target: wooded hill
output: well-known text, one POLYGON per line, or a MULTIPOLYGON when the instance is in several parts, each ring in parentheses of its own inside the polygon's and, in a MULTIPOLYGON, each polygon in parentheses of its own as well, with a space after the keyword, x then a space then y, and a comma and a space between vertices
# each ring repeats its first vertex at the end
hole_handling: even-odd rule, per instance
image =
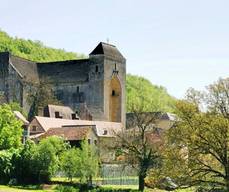
MULTIPOLYGON (((72 52, 67 52, 63 49, 57 49, 45 46, 42 42, 38 41, 27 40, 15 37, 10 37, 6 32, 0 31, 0 52, 8 51, 17 56, 34 61, 44 62, 62 60, 67 60, 85 58, 85 55, 72 52)), ((148 109, 152 108, 151 112, 152 111, 167 111, 171 112, 173 110, 172 107, 175 99, 169 95, 164 87, 160 86, 153 85, 150 81, 144 78, 135 75, 127 74, 127 81, 126 85, 127 91, 127 112, 131 111, 131 106, 141 95, 144 96, 145 102, 148 102, 149 107, 148 109)))

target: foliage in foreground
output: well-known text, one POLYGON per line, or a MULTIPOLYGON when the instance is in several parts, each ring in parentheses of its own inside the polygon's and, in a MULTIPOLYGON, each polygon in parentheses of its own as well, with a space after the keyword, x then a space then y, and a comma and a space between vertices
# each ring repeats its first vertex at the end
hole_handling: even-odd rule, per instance
POLYGON ((65 186, 61 185, 56 188, 56 191, 59 192, 138 192, 138 190, 132 189, 128 189, 112 188, 113 187, 108 188, 98 187, 93 189, 92 187, 91 189, 89 188, 88 190, 87 186, 82 186, 78 187, 80 186, 75 187, 71 186, 65 186))
POLYGON ((168 133, 167 148, 164 155, 164 162, 163 170, 159 170, 157 175, 157 170, 152 170, 150 178, 153 178, 169 176, 175 180, 180 186, 188 186, 199 185, 207 189, 225 189, 229 192, 229 113, 229 78, 224 79, 219 79, 219 81, 209 86, 206 92, 198 92, 193 90, 189 91, 187 101, 179 101, 176 106, 178 119, 168 133), (200 109, 202 108, 206 109, 203 111, 200 109))
POLYGON ((5 150, 14 148, 18 148, 21 146, 22 130, 22 124, 15 116, 12 110, 12 109, 11 105, 5 104, 1 105, 0 106, 0 150, 5 150))
MULTIPOLYGON (((132 117, 132 121, 133 127, 124 132, 117 134, 116 150, 124 156, 124 160, 128 164, 136 168, 138 173, 139 183, 139 191, 144 191, 145 185, 145 179, 150 168, 159 166, 160 160, 160 149, 162 148, 162 144, 161 139, 154 126, 158 118, 157 113, 149 113, 144 111, 149 111, 153 110, 160 111, 159 106, 155 105, 154 101, 142 92, 140 90, 136 101, 132 101, 131 105, 132 117), (153 105, 156 108, 152 108, 153 105)), ((112 143, 113 147, 115 145, 112 143)))
POLYGON ((11 176, 15 178, 18 183, 37 183, 48 182, 58 169, 60 164, 60 155, 67 147, 63 140, 57 137, 51 137, 43 140, 37 145, 31 141, 27 141, 26 143, 19 153, 14 155, 12 159, 12 165, 11 176))
POLYGON ((61 159, 62 164, 61 166, 62 170, 65 174, 70 180, 71 182, 73 177, 79 177, 81 183, 87 183, 92 186, 92 177, 97 176, 99 167, 97 166, 99 165, 98 156, 94 147, 90 145, 89 145, 87 141, 83 141, 82 143, 81 141, 81 148, 73 148, 64 152, 61 159))

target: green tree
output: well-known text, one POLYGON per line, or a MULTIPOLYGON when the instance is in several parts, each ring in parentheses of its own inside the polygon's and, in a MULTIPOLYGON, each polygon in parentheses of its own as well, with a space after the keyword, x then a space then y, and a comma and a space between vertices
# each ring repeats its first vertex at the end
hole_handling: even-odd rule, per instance
POLYGON ((160 86, 153 85, 150 81, 145 78, 139 76, 128 74, 127 73, 126 80, 127 101, 127 112, 132 112, 133 108, 133 104, 141 102, 144 102, 144 107, 148 107, 143 111, 153 111, 153 109, 155 109, 159 111, 164 111, 171 112, 173 111, 173 107, 175 103, 175 98, 174 98, 169 95, 164 87, 160 86), (145 101, 142 101, 142 96, 144 96, 145 101))
POLYGON ((43 62, 67 60, 85 58, 85 55, 71 52, 66 52, 65 50, 61 49, 56 49, 45 46, 42 42, 38 41, 27 40, 19 38, 14 38, 9 36, 6 32, 0 31, 0 52, 10 51, 13 55, 17 56, 34 61, 39 62, 43 62))
POLYGON ((37 145, 32 141, 31 140, 27 140, 25 144, 23 146, 18 153, 14 153, 14 154, 11 161, 12 163, 11 177, 16 179, 18 183, 26 184, 29 183, 37 183, 38 181, 39 169, 38 165, 39 165, 36 158, 37 149, 37 145))
POLYGON ((63 141, 63 139, 56 137, 51 137, 41 140, 40 144, 35 144, 33 141, 29 140, 26 141, 25 145, 20 149, 18 153, 14 153, 14 154, 11 160, 12 167, 11 174, 11 178, 17 179, 17 182, 21 184, 40 183, 49 182, 51 177, 53 176, 60 167, 60 157, 62 153, 68 149, 69 145, 63 141))
POLYGON ((39 181, 42 182, 48 182, 53 175, 54 175, 59 168, 60 166, 60 157, 63 152, 68 148, 68 144, 64 142, 65 141, 61 138, 54 136, 53 136, 45 139, 41 140, 37 147, 35 155, 35 159, 37 160, 37 167, 39 171, 39 181))
POLYGON ((21 145, 22 131, 22 124, 15 116, 10 106, 6 104, 2 104, 4 105, 0 105, 0 150, 14 148, 19 148, 21 145))
POLYGON ((81 148, 79 152, 80 161, 79 162, 79 175, 82 183, 83 182, 87 182, 89 184, 87 185, 92 185, 92 178, 98 174, 99 164, 98 155, 94 146, 89 144, 87 144, 89 143, 85 140, 81 142, 81 148))
POLYGON ((145 179, 147 175, 150 168, 159 166, 160 154, 160 150, 162 143, 159 136, 156 132, 154 125, 158 118, 157 113, 150 113, 144 111, 152 111, 158 108, 156 107, 154 102, 141 92, 140 91, 139 100, 136 102, 132 103, 131 109, 133 117, 132 119, 134 127, 124 132, 117 135, 117 140, 116 149, 122 150, 122 152, 125 156, 126 161, 138 170, 139 184, 139 191, 144 191, 145 185, 145 179))
POLYGON ((11 160, 14 153, 12 150, 1 150, 0 153, 0 182, 3 183, 7 183, 9 180, 11 175, 12 165, 11 160))
POLYGON ((92 178, 98 174, 99 165, 99 161, 97 152, 94 146, 87 144, 89 143, 85 140, 81 142, 81 148, 73 148, 64 152, 61 159, 62 169, 68 178, 72 181, 73 176, 74 177, 79 177, 82 183, 87 183, 90 187, 92 184, 92 178))
POLYGON ((79 175, 80 165, 80 153, 79 149, 73 148, 63 152, 63 153, 61 157, 61 168, 62 170, 71 182, 72 182, 73 177, 75 177, 79 175))
POLYGON ((168 131, 168 148, 165 155, 166 159, 164 167, 170 168, 170 171, 164 172, 175 179, 181 186, 202 185, 209 185, 224 188, 229 192, 229 115, 229 78, 225 79, 221 79, 208 87, 206 91, 200 94, 192 90, 188 95, 188 101, 179 101, 176 106, 178 119, 173 128, 168 131), (172 162, 176 161, 179 166, 180 167, 172 166, 172 162), (201 111, 200 105, 205 107, 205 111, 201 111))

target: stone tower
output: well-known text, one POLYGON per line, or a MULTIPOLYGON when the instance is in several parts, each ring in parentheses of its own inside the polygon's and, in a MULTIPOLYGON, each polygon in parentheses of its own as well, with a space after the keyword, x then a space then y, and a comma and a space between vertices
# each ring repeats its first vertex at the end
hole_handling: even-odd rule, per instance
POLYGON ((115 46, 105 43, 99 43, 95 49, 89 54, 89 58, 85 59, 77 60, 60 61, 43 63, 38 63, 30 61, 14 56, 9 53, 0 53, 0 91, 5 97, 7 101, 17 101, 28 112, 30 109, 27 96, 27 85, 35 82, 36 84, 44 81, 50 84, 57 97, 64 105, 69 106, 76 111, 83 105, 86 105, 92 115, 92 120, 97 120, 121 122, 125 125, 125 94, 126 60, 115 46))
POLYGON ((103 112, 104 118, 109 121, 118 122, 125 122, 125 93, 126 71, 126 60, 115 46, 105 43, 101 43, 89 54, 89 60, 91 60, 90 64, 89 81, 91 86, 95 86, 92 93, 98 96, 94 98, 101 98, 99 105, 103 112))

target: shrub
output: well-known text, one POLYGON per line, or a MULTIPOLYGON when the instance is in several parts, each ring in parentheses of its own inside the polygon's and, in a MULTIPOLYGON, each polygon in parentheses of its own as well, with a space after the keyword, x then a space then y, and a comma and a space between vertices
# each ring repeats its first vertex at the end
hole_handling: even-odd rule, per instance
POLYGON ((12 164, 13 168, 11 173, 11 177, 14 178, 16 178, 18 183, 35 183, 37 180, 38 171, 37 162, 35 156, 34 156, 36 152, 36 146, 34 142, 28 140, 18 154, 14 154, 12 158, 12 164))
POLYGON ((18 155, 14 155, 12 159, 13 170, 11 175, 17 179, 18 183, 24 184, 33 183, 46 183, 50 181, 50 179, 55 173, 59 167, 59 157, 61 153, 65 150, 67 146, 61 138, 55 137, 51 137, 41 141, 38 145, 31 141, 27 141, 26 143, 18 155))
POLYGON ((79 192, 79 189, 77 189, 71 186, 67 186, 59 185, 58 187, 57 185, 56 191, 59 192, 79 192))
POLYGON ((64 152, 61 157, 61 168, 62 170, 68 178, 68 179, 72 181, 72 178, 76 176, 77 176, 78 173, 80 169, 80 168, 79 164, 80 166, 79 150, 73 148, 64 152))
POLYGON ((3 150, 1 151, 0 152, 0 181, 1 183, 5 183, 9 181, 12 167, 11 161, 13 154, 14 153, 8 150, 3 150))
POLYGON ((78 177, 80 178, 80 182, 85 184, 86 182, 90 187, 92 184, 92 177, 96 176, 98 172, 99 166, 99 164, 98 157, 94 148, 90 145, 89 145, 87 141, 83 141, 81 144, 81 149, 74 149, 74 148, 64 152, 62 155, 61 160, 61 166, 62 170, 69 179, 72 180, 72 177, 78 177))

